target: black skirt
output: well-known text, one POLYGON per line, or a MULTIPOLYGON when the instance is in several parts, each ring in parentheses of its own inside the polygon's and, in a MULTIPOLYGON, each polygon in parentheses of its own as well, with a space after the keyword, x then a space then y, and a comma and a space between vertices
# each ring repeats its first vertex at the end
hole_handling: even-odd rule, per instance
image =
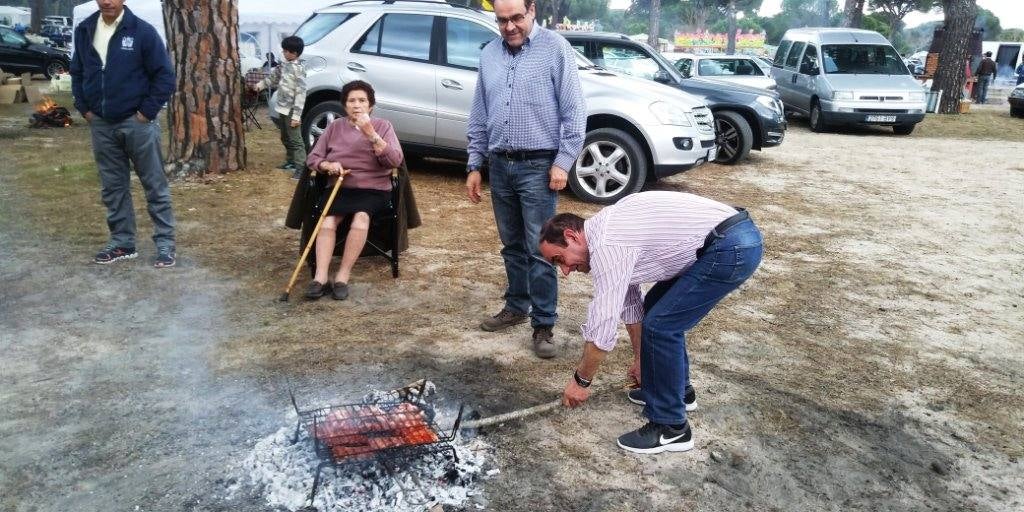
MULTIPOLYGON (((372 217, 390 208, 391 192, 373 189, 347 188, 341 187, 338 192, 327 214, 343 216, 363 211, 372 217)), ((320 205, 325 205, 330 196, 332 188, 328 187, 323 190, 320 199, 320 205)))

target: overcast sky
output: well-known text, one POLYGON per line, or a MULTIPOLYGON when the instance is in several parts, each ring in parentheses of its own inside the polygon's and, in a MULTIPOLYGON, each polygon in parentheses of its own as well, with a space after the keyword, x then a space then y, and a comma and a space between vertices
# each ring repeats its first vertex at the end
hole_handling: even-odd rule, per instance
MULTIPOLYGON (((1024 8, 1022 0, 977 0, 978 5, 993 12, 1000 20, 1002 28, 1019 28, 1024 29, 1024 8)), ((925 13, 912 12, 906 16, 904 20, 907 27, 913 27, 925 22, 944 19, 941 12, 925 13)), ((762 16, 771 16, 778 13, 781 9, 782 0, 763 0, 762 7, 759 13, 762 16)), ((625 8, 629 6, 631 0, 610 0, 610 8, 625 8)), ((844 3, 840 0, 839 5, 844 3)))

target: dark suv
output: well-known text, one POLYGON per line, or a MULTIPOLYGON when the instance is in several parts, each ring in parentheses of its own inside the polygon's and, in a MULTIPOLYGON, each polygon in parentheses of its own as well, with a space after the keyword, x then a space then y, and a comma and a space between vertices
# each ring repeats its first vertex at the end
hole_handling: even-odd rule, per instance
POLYGON ((678 88, 690 94, 703 98, 714 113, 719 150, 716 163, 733 165, 746 157, 750 150, 776 146, 782 143, 787 125, 778 93, 762 89, 697 78, 684 78, 666 58, 646 44, 634 41, 624 35, 613 33, 560 31, 562 35, 579 51, 596 64, 609 70, 646 78, 678 88))
POLYGON ((32 44, 22 35, 11 29, 0 27, 0 68, 7 72, 16 73, 28 72, 45 74, 48 79, 59 73, 65 73, 69 71, 70 59, 68 54, 44 45, 32 44))

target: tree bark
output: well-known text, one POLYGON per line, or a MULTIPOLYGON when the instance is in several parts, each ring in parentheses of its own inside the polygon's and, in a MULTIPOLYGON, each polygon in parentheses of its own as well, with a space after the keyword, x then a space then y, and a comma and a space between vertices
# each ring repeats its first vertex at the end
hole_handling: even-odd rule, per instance
POLYGON ((659 25, 661 9, 661 0, 652 0, 650 8, 648 43, 651 47, 660 52, 659 43, 659 25))
POLYGON ((845 0, 845 3, 843 15, 843 26, 849 28, 861 28, 862 24, 864 5, 865 0, 845 0))
POLYGON ((966 79, 966 66, 968 61, 971 35, 977 13, 976 0, 943 0, 945 30, 940 52, 938 66, 933 80, 932 91, 944 91, 937 111, 946 114, 958 114, 961 95, 966 79))
POLYGON ((238 47, 238 0, 163 0, 163 10, 167 43, 177 78, 177 88, 169 103, 169 148, 165 172, 172 178, 228 172, 244 168, 246 161, 241 105, 241 97, 243 84, 238 47))
POLYGON ((46 4, 45 0, 31 0, 31 12, 30 25, 33 32, 37 34, 40 32, 42 25, 42 18, 48 14, 45 9, 46 4))
POLYGON ((737 10, 734 0, 729 0, 727 6, 728 31, 727 40, 726 54, 731 55, 735 53, 737 25, 737 10))

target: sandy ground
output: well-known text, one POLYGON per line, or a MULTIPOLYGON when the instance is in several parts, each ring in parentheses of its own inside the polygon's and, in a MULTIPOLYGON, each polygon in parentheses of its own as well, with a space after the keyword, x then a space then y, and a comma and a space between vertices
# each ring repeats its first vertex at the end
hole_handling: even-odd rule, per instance
MULTIPOLYGON (((1024 510, 1024 448, 1019 431, 1024 418, 1024 234, 1019 213, 1024 205, 1024 143, 893 137, 889 132, 815 135, 796 119, 783 146, 755 154, 744 166, 710 166, 668 179, 655 188, 697 193, 749 208, 766 236, 766 254, 759 272, 694 330, 688 339, 700 410, 690 416, 698 447, 690 453, 637 457, 615 448, 614 437, 643 424, 638 409, 617 393, 594 397, 583 409, 548 414, 484 431, 501 473, 486 481, 481 501, 490 510, 669 511, 796 510, 1024 510)), ((165 272, 150 267, 149 223, 139 197, 141 259, 107 268, 87 263, 105 238, 94 180, 52 196, 19 188, 19 162, 5 157, 0 160, 0 433, 0 511, 112 510, 271 510, 246 484, 239 466, 258 440, 288 424, 288 381, 304 403, 354 399, 370 388, 387 389, 425 376, 433 380, 451 408, 465 402, 489 415, 557 399, 576 361, 590 284, 584 275, 562 280, 557 342, 562 354, 550 361, 536 360, 528 348, 529 328, 491 335, 474 329, 480 319, 500 307, 504 278, 490 205, 471 206, 463 199, 460 166, 429 161, 414 163, 414 182, 425 225, 413 232, 400 279, 392 280, 383 259, 362 259, 355 269, 350 301, 273 302, 295 260, 295 233, 281 226, 292 183, 282 172, 260 168, 209 184, 175 184, 181 265, 165 272), (41 207, 62 214, 56 225, 32 224, 41 207), (230 195, 232 211, 217 206, 230 195)), ((0 142, 6 147, 23 149, 88 143, 82 128, 0 142)), ((251 158, 276 163, 279 149, 266 129, 250 140, 251 158)), ((600 380, 621 380, 630 355, 624 333, 600 380)), ((563 194, 560 209, 590 214, 598 209, 563 194)))

